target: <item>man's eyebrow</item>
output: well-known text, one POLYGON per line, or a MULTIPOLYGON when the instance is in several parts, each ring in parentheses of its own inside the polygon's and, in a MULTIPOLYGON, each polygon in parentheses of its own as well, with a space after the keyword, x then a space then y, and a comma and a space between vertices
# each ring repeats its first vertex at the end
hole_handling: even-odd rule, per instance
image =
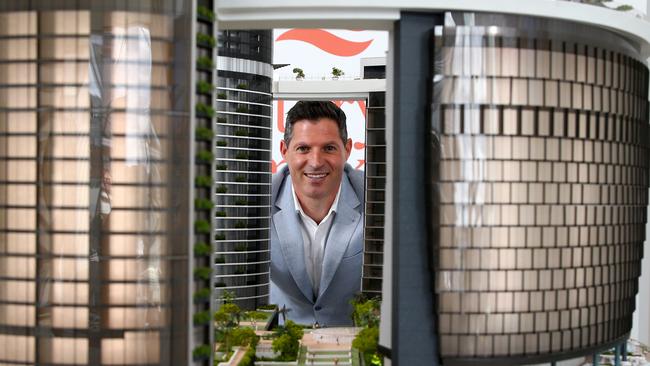
MULTIPOLYGON (((325 142, 321 145, 326 146, 333 145, 338 146, 338 144, 337 140, 333 140, 325 142)), ((301 146, 308 146, 310 147, 314 145, 312 145, 305 142, 299 141, 298 140, 295 144, 296 147, 301 146)))

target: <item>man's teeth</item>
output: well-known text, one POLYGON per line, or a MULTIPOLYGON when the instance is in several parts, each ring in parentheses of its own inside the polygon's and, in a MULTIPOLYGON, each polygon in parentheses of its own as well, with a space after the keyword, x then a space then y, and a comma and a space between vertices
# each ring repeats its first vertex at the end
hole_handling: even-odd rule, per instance
POLYGON ((306 173, 307 176, 311 178, 322 178, 326 176, 326 174, 325 173, 319 174, 312 174, 306 173))

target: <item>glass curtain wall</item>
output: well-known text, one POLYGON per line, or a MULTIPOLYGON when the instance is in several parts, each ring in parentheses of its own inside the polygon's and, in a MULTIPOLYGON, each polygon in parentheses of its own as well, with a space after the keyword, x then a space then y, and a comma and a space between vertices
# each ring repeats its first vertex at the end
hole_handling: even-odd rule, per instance
POLYGON ((481 359, 495 364, 532 362, 587 354, 629 337, 638 286, 648 199, 648 69, 636 57, 634 45, 606 31, 566 23, 501 16, 464 15, 453 18, 462 22, 435 29, 434 104, 434 145, 435 227, 439 239, 436 252, 440 347, 443 363, 456 364, 481 359))
POLYGON ((188 164, 189 101, 179 92, 187 88, 183 62, 176 59, 178 34, 185 12, 183 1, 167 1, 117 8, 108 1, 85 6, 68 2, 3 2, 0 11, 0 364, 32 365, 37 364, 103 365, 178 364, 186 361, 187 284, 179 283, 178 278, 187 278, 187 226, 178 220, 187 210, 188 184, 182 173, 188 164))

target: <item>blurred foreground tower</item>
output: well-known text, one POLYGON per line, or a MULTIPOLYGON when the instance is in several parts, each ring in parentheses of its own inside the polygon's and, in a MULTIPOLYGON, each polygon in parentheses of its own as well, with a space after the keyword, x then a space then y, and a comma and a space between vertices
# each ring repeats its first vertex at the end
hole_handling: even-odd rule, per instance
POLYGON ((0 13, 0 365, 183 365, 191 363, 190 308, 191 265, 189 252, 190 226, 190 192, 189 177, 193 95, 192 74, 192 1, 166 0, 153 3, 102 1, 82 2, 2 1, 0 13))

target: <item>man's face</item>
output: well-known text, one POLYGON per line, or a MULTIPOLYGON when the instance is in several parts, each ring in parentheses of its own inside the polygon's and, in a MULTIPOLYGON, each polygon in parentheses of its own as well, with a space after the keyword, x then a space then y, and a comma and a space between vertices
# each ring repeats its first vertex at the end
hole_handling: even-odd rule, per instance
POLYGON ((328 118, 322 118, 316 121, 304 120, 297 121, 293 126, 293 136, 288 146, 284 141, 280 142, 281 153, 288 165, 296 195, 300 199, 333 200, 337 193, 342 177, 344 166, 350 154, 352 145, 351 138, 344 144, 339 134, 337 122, 328 118))

